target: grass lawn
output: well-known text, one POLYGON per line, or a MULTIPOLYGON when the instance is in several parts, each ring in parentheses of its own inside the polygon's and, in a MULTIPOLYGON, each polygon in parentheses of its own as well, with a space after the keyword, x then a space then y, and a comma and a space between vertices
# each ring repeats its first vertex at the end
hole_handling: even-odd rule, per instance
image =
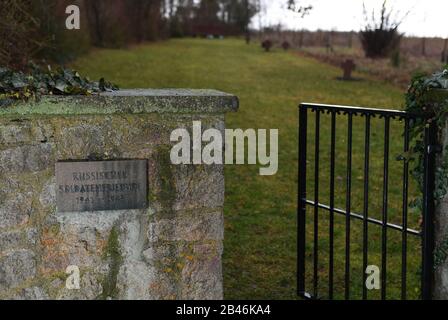
MULTIPOLYGON (((294 54, 276 50, 266 54, 255 44, 247 46, 243 40, 231 39, 222 41, 216 40, 184 39, 139 46, 128 50, 96 50, 74 62, 73 67, 92 78, 106 77, 124 88, 140 87, 163 88, 212 88, 239 95, 241 105, 238 113, 228 115, 228 128, 279 128, 279 173, 271 177, 260 177, 256 166, 226 166, 226 180, 224 276, 225 295, 226 299, 296 299, 296 244, 297 144, 297 106, 302 101, 336 104, 394 108, 400 108, 403 103, 403 92, 392 86, 368 79, 357 82, 343 82, 335 80, 342 72, 338 69, 294 54)), ((373 124, 372 135, 371 212, 373 216, 380 217, 382 181, 381 177, 382 163, 382 125, 379 120, 373 124)), ((392 128, 391 165, 391 219, 397 222, 400 207, 401 185, 400 164, 392 159, 400 152, 401 133, 392 128)), ((363 129, 361 123, 354 128, 356 143, 354 160, 354 208, 361 212, 359 206, 362 202, 362 193, 357 188, 362 185, 363 145, 363 129)), ((344 258, 343 243, 339 241, 344 237, 343 219, 337 220, 336 245, 336 285, 338 298, 343 292, 343 266, 344 258)), ((321 159, 322 197, 328 197, 328 162, 329 122, 324 119, 322 125, 321 159)), ((388 279, 395 285, 400 284, 400 249, 397 237, 391 232, 391 242, 388 279)), ((344 185, 345 166, 338 167, 336 171, 337 177, 336 204, 344 209, 345 190, 344 185)), ((372 227, 371 235, 377 242, 371 241, 370 263, 380 265, 378 250, 381 237, 379 231, 372 227)), ((338 143, 337 162, 345 164, 345 122, 338 127, 338 143)), ((360 226, 353 222, 353 253, 360 253, 360 226)), ((328 242, 325 229, 326 215, 322 211, 321 249, 325 249, 328 242)), ((353 277, 361 278, 360 259, 353 261, 353 277)), ((319 271, 324 280, 327 274, 326 261, 322 258, 319 271)), ((354 298, 359 298, 361 282, 354 279, 354 298)), ((310 159, 309 186, 313 185, 312 154, 310 159)), ((413 291, 418 283, 414 281, 411 268, 409 288, 413 291)), ((310 154, 314 146, 312 121, 310 127, 310 154)), ((390 296, 399 298, 399 291, 391 290, 390 296)), ((408 251, 418 252, 417 244, 408 251)), ((312 245, 309 251, 311 260, 312 245)), ((410 263, 416 259, 411 256, 410 263)), ((411 219, 414 224, 417 219, 411 219)))

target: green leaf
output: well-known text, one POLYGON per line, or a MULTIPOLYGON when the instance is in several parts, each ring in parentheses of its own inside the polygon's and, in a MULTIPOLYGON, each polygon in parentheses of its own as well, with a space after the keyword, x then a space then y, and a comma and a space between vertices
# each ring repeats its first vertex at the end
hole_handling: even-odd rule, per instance
POLYGON ((53 94, 66 95, 88 95, 104 91, 118 90, 118 87, 106 81, 102 78, 99 82, 91 82, 88 78, 84 78, 76 71, 68 69, 60 68, 54 71, 48 65, 46 70, 42 70, 36 65, 30 62, 30 74, 25 74, 21 72, 15 72, 7 68, 0 67, 0 106, 9 105, 12 99, 21 99, 25 100, 37 95, 53 94))

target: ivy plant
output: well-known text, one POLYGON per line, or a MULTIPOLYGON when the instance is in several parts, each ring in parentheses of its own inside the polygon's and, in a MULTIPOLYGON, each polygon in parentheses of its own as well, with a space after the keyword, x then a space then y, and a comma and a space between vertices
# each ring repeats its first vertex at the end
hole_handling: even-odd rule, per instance
MULTIPOLYGON (((430 123, 435 122, 438 129, 437 136, 440 143, 442 132, 448 119, 448 99, 434 104, 428 104, 428 93, 433 90, 442 89, 448 89, 448 68, 441 72, 428 76, 421 74, 414 77, 406 95, 406 111, 424 116, 410 124, 410 136, 412 143, 409 154, 404 157, 406 161, 415 160, 415 166, 412 168, 411 173, 418 183, 423 192, 424 162, 425 149, 424 136, 425 129, 430 123)), ((448 193, 448 152, 443 152, 442 155, 436 165, 434 198, 438 204, 448 193)), ((435 251, 435 268, 441 265, 448 257, 448 234, 438 245, 435 251)), ((418 198, 410 204, 415 208, 422 209, 422 198, 418 198)))
POLYGON ((81 76, 78 72, 69 69, 61 68, 54 70, 50 67, 45 70, 31 63, 29 72, 16 71, 6 68, 0 67, 0 107, 8 106, 16 100, 28 100, 32 98, 37 98, 42 95, 89 95, 100 92, 118 90, 118 86, 106 81, 102 78, 97 82, 91 81, 87 78, 81 76))

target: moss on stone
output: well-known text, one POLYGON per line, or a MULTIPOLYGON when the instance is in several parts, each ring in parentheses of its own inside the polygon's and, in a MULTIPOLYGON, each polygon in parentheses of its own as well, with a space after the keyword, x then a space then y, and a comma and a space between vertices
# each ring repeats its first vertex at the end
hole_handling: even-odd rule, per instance
POLYGON ((43 288, 44 288, 51 298, 56 299, 58 294, 61 289, 65 287, 66 282, 69 275, 62 271, 60 271, 39 279, 39 285, 43 288), (59 286, 54 287, 53 282, 55 280, 59 282, 59 286))
POLYGON ((169 216, 173 215, 173 209, 174 203, 176 199, 176 188, 174 178, 173 170, 173 166, 170 159, 170 151, 169 146, 161 146, 157 149, 156 156, 156 160, 155 162, 158 167, 158 170, 160 182, 160 189, 158 194, 151 193, 150 197, 150 201, 156 199, 161 203, 164 210, 169 216))
POLYGON ((102 283, 102 292, 98 298, 104 300, 111 298, 118 298, 119 293, 117 287, 117 281, 119 270, 123 260, 120 249, 119 240, 119 235, 116 225, 111 230, 105 250, 103 254, 103 259, 108 260, 109 264, 109 271, 107 275, 103 278, 102 283))
POLYGON ((231 111, 236 111, 238 108, 238 98, 232 95, 213 90, 187 90, 183 89, 149 90, 135 89, 137 90, 122 90, 110 93, 105 93, 88 96, 44 96, 37 100, 31 100, 26 103, 20 102, 4 108, 0 108, 0 116, 7 115, 87 115, 124 113, 130 114, 153 113, 223 113, 231 111))
POLYGON ((52 224, 52 225, 48 227, 48 231, 47 232, 53 236, 57 236, 60 232, 60 224, 52 224))
MULTIPOLYGON (((157 260, 153 262, 155 267, 169 279, 176 289, 176 295, 180 296, 181 293, 183 272, 186 265, 189 261, 188 257, 193 257, 194 254, 192 246, 190 243, 183 241, 169 242, 171 241, 162 241, 157 245, 167 248, 167 254, 161 259, 157 260)), ((170 298, 171 299, 177 298, 175 296, 170 298)))

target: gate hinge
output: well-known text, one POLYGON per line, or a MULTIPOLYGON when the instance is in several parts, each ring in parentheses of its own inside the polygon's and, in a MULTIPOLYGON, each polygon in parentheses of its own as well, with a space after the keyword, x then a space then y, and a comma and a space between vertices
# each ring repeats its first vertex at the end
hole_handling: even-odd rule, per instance
POLYGON ((441 145, 429 145, 427 150, 428 154, 439 153, 441 153, 443 150, 441 145))

